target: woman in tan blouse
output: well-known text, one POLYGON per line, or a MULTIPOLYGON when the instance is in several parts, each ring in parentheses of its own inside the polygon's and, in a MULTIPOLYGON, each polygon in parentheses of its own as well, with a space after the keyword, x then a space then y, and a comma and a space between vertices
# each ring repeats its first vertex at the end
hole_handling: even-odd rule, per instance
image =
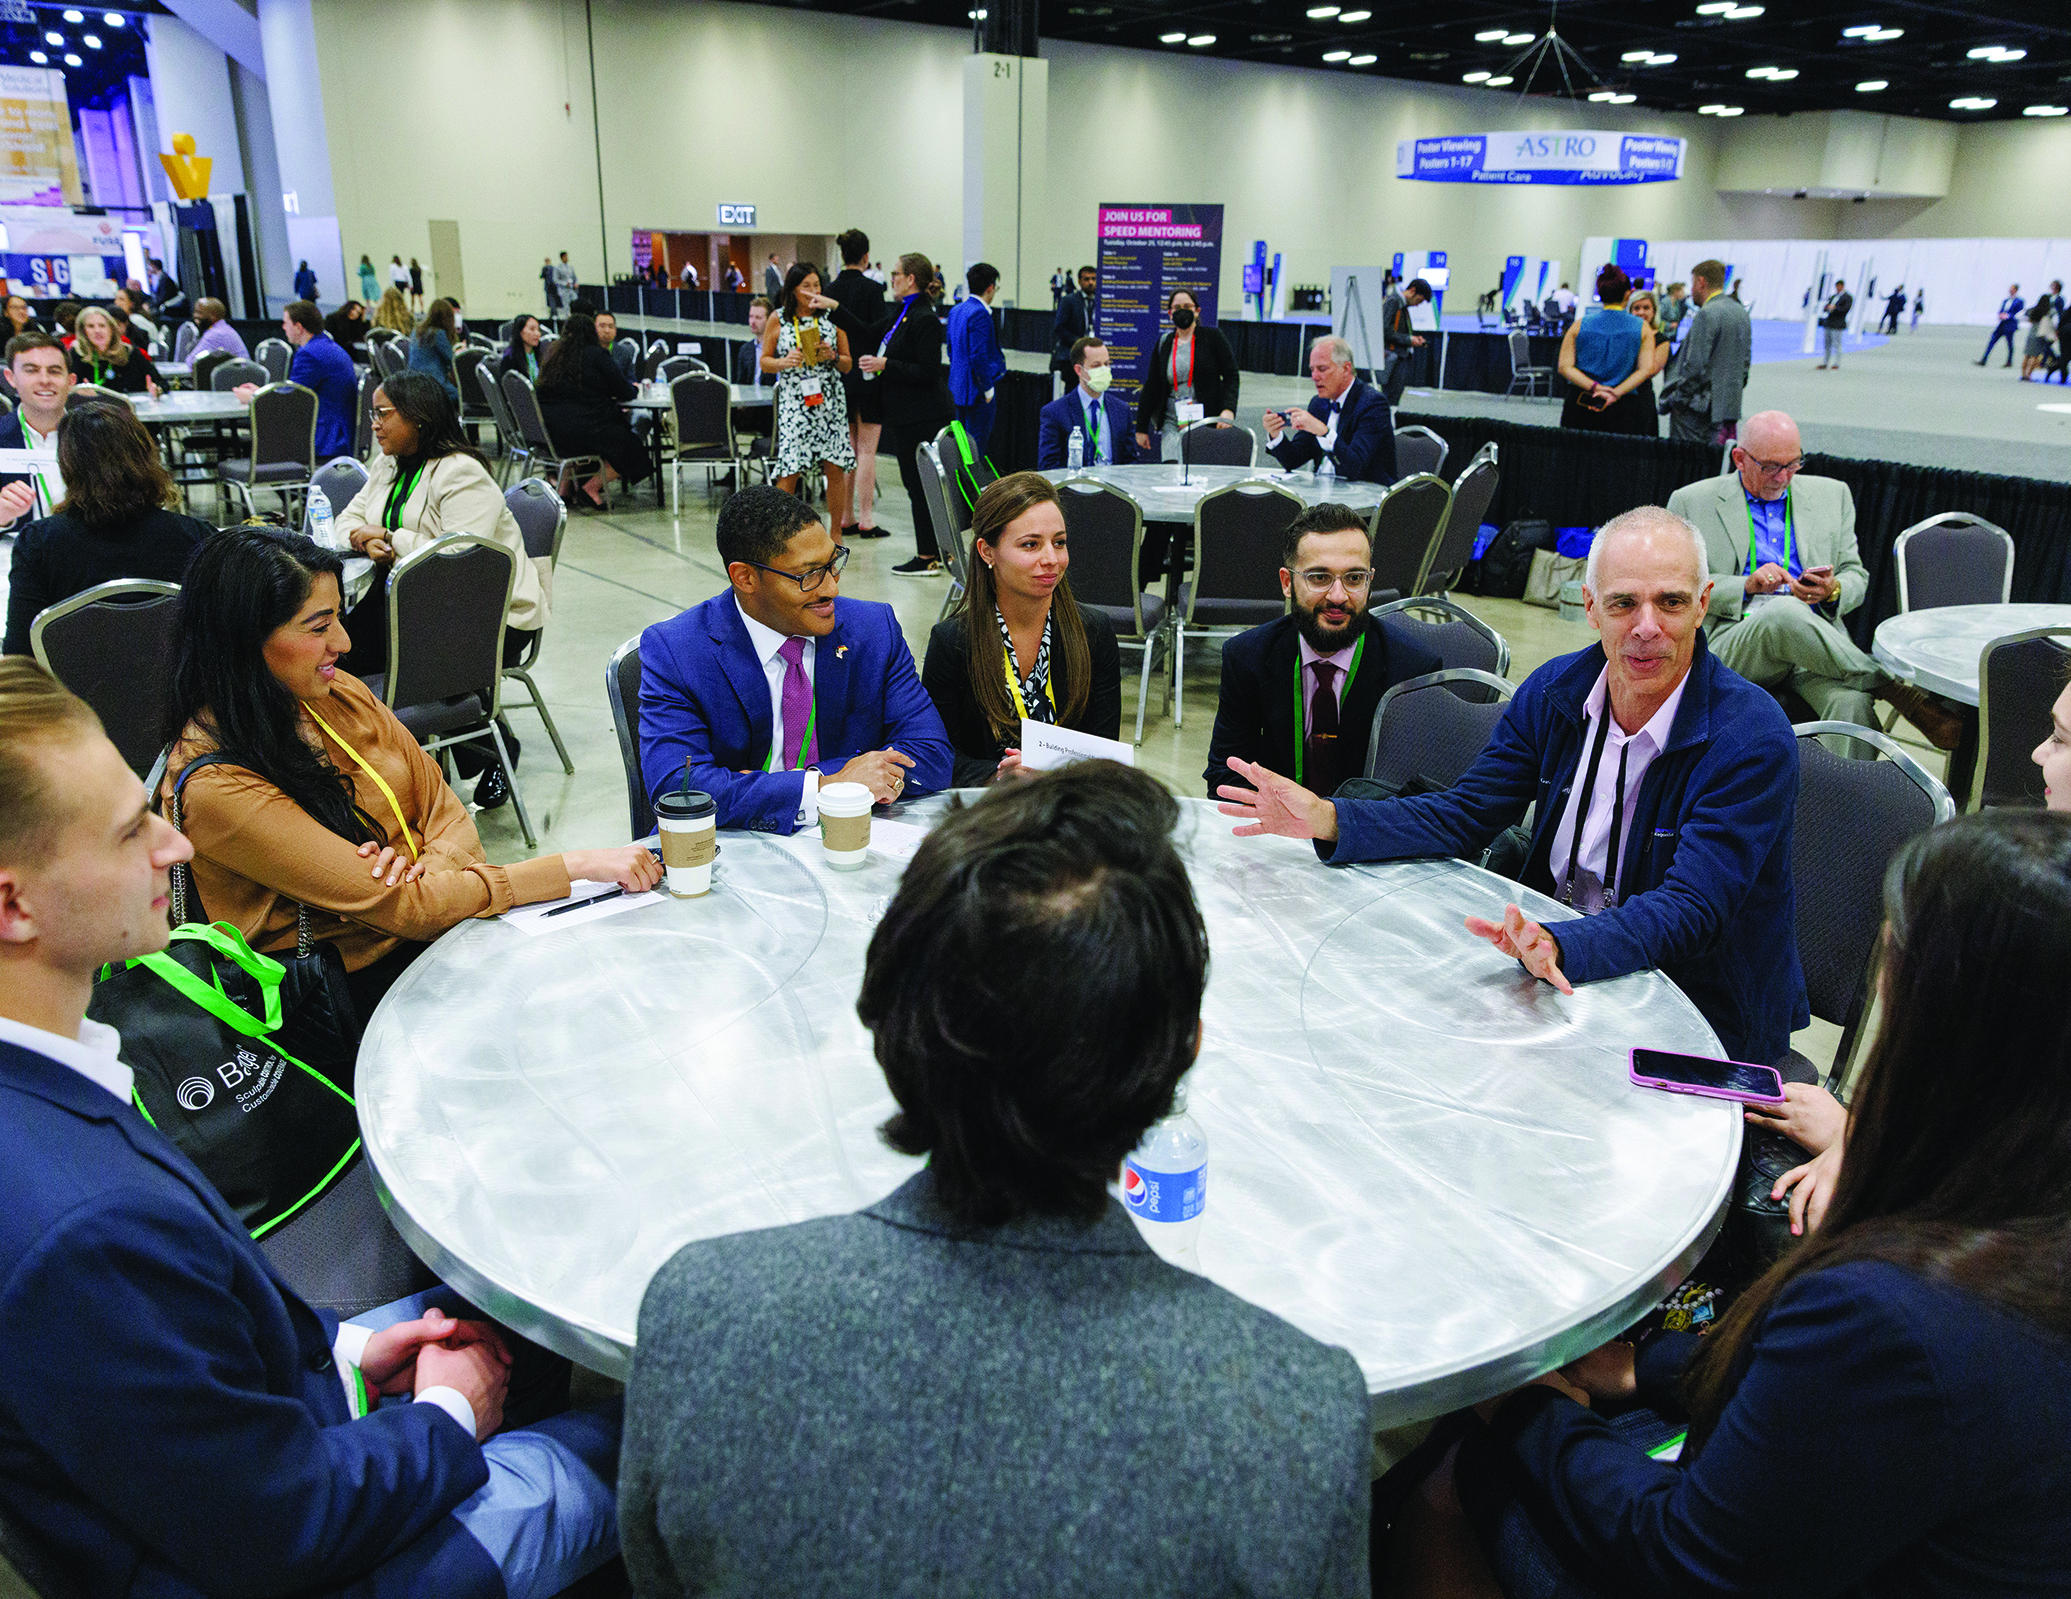
POLYGON ((342 559, 302 537, 257 528, 220 532, 205 544, 186 574, 171 684, 178 736, 160 798, 179 788, 182 828, 194 845, 193 880, 207 919, 234 923, 261 952, 294 948, 299 907, 307 907, 316 939, 336 945, 364 1018, 395 978, 429 942, 461 921, 568 895, 572 878, 612 881, 636 893, 659 881, 661 866, 645 845, 559 853, 508 866, 489 864, 469 812, 394 713, 337 663, 352 646, 341 616, 342 559), (205 754, 221 759, 190 769, 205 754))

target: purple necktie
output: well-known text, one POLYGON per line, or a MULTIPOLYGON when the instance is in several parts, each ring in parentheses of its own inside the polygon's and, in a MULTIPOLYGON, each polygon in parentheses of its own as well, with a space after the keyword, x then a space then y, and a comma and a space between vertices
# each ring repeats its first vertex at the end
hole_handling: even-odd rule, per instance
POLYGON ((808 743, 807 734, 812 719, 813 687, 802 665, 806 639, 791 636, 785 640, 778 652, 786 664, 782 693, 782 737, 787 769, 796 770, 818 764, 818 747, 816 730, 808 743))

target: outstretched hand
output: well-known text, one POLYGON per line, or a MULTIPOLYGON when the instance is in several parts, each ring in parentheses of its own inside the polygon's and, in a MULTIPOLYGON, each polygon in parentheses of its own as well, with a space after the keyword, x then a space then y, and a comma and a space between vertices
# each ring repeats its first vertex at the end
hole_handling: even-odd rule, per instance
POLYGON ((1245 824, 1232 829, 1235 836, 1270 834, 1298 839, 1335 840, 1339 834, 1335 804, 1264 766, 1233 757, 1228 762, 1229 769, 1253 783, 1253 789, 1224 784, 1217 790, 1222 802, 1217 807, 1223 814, 1242 818, 1245 824))
POLYGON ((1568 995, 1574 992, 1572 985, 1560 970, 1558 944, 1542 925, 1526 918, 1519 907, 1513 903, 1506 905, 1503 920, 1499 923, 1476 917, 1465 917, 1465 926, 1469 932, 1486 940, 1500 952, 1516 958, 1533 975, 1568 995))

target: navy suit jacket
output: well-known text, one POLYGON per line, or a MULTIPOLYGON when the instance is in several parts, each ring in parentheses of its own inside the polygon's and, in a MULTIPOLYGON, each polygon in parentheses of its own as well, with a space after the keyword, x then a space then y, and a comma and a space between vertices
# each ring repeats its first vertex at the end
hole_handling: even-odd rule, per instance
MULTIPOLYGON (((1628 823, 1617 882, 1633 887, 1617 906, 1590 917, 1552 923, 1563 973, 1575 984, 1656 968, 1665 972, 1702 1012, 1731 1059, 1770 1064, 1786 1055, 1790 1033, 1810 1022, 1796 944, 1792 851, 1799 760, 1791 727, 1774 698, 1717 661, 1700 633, 1687 684, 1664 751, 1649 765, 1628 823)), ((1338 800, 1339 839, 1327 858, 1334 864, 1422 856, 1474 856, 1536 803, 1534 834, 1522 881, 1551 894, 1550 851, 1583 755, 1586 700, 1606 661, 1600 645, 1544 664, 1519 687, 1481 756, 1455 786, 1441 793, 1378 802, 1338 800)))
POLYGON ((952 399, 959 407, 982 404, 987 391, 995 387, 1007 370, 989 305, 975 295, 955 304, 945 317, 949 362, 948 380, 952 399))
MULTIPOLYGON (((1084 428, 1087 418, 1083 391, 1076 383, 1064 397, 1043 406, 1039 416, 1038 470, 1059 469, 1067 465, 1069 435, 1074 427, 1084 428)), ((1139 458, 1133 433, 1131 412, 1125 401, 1111 390, 1100 397, 1102 435, 1110 440, 1113 465, 1134 464, 1139 458)), ((1090 438, 1087 443, 1087 461, 1091 464, 1092 448, 1090 438)))
MULTIPOLYGON (((764 772, 773 737, 770 689, 731 588, 643 632, 641 640, 640 760, 650 796, 679 785, 688 759, 691 786, 714 796, 719 826, 792 833, 805 782, 801 772, 764 772)), ((813 676, 820 772, 828 778, 858 753, 891 748, 915 759, 906 776, 905 798, 949 787, 953 755, 943 724, 922 686, 891 605, 837 598, 835 629, 815 643, 813 676)))
POLYGON ((352 1421, 332 1352, 336 1319, 309 1307, 283 1281, 203 1175, 132 1108, 59 1061, 0 1041, 0 1500, 98 1595, 187 1596, 313 1590, 361 1595, 503 1595, 503 1579, 481 1545, 447 1513, 489 1480, 480 1446, 436 1404, 401 1404, 352 1421))
MULTIPOLYGON (((1363 379, 1356 378, 1339 401, 1341 409, 1334 459, 1338 477, 1387 485, 1398 477, 1391 409, 1384 395, 1363 379)), ((1322 451, 1319 437, 1288 427, 1268 450, 1283 467, 1290 470, 1320 459, 1322 451)), ((1305 409, 1320 419, 1327 419, 1327 403, 1319 394, 1310 399, 1305 409)))
POLYGON ((314 436, 315 458, 320 462, 352 454, 358 380, 350 354, 327 334, 317 334, 293 352, 287 380, 311 388, 319 397, 314 436))

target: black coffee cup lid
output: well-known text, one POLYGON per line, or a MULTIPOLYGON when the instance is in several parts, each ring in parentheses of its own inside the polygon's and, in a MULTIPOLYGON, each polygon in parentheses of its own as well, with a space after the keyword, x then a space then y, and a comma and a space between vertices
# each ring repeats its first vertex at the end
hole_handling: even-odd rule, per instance
POLYGON ((662 793, 655 798, 653 807, 657 816, 680 820, 701 818, 715 814, 716 805, 712 797, 703 791, 680 789, 662 793))

